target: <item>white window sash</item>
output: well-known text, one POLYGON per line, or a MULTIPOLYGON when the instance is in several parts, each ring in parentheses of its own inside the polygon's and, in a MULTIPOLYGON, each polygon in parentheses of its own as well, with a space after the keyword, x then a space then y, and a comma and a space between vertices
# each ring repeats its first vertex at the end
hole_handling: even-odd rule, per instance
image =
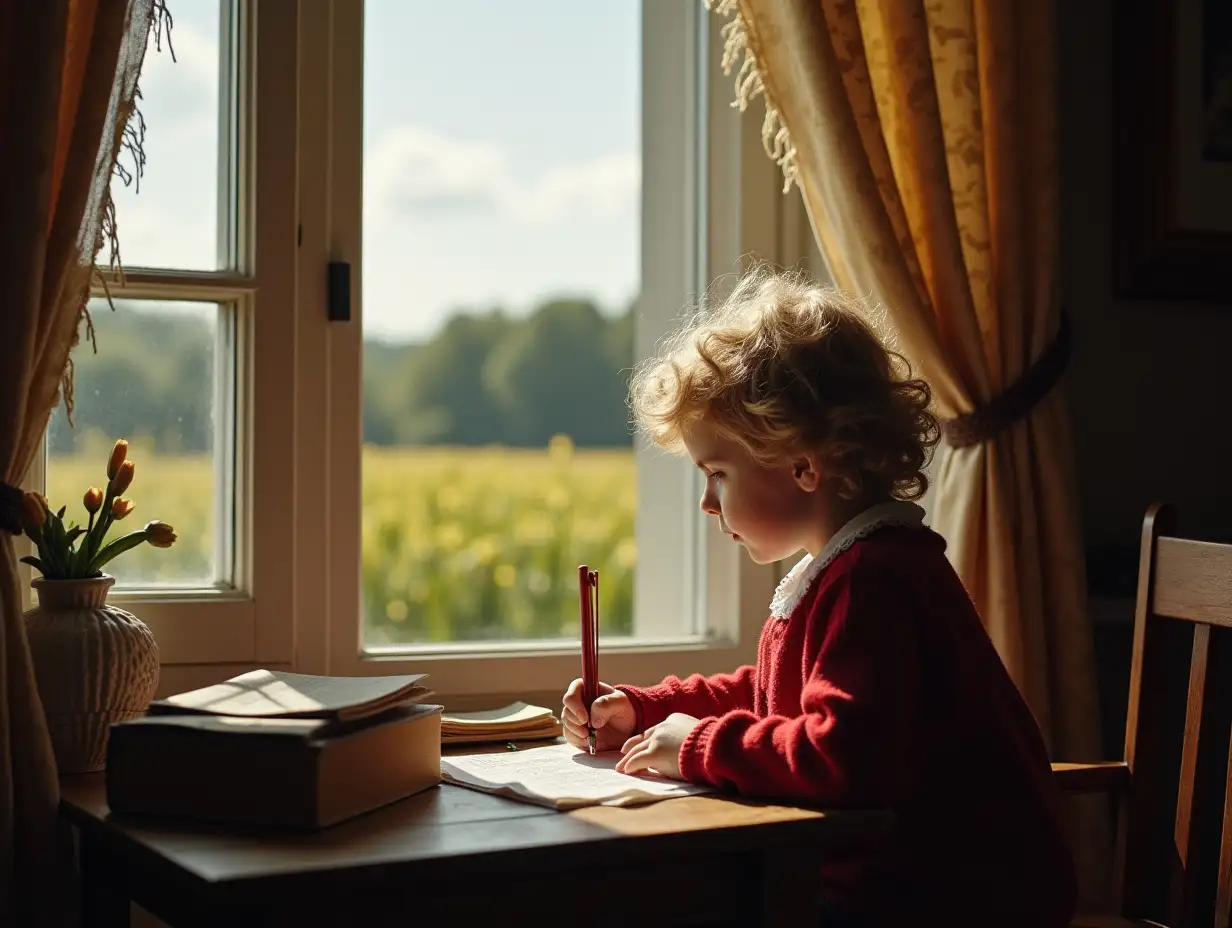
MULTIPOLYGON (((293 658, 293 556, 285 531, 294 523, 292 413, 295 397, 285 375, 294 365, 296 192, 295 185, 297 48, 286 38, 297 34, 297 0, 266 0, 259 4, 224 4, 222 26, 222 100, 219 175, 220 254, 227 269, 214 272, 127 268, 123 277, 107 274, 107 289, 113 298, 204 301, 226 304, 237 324, 222 327, 217 347, 219 408, 235 410, 235 422, 221 430, 218 458, 236 462, 219 474, 219 507, 233 507, 234 532, 220 538, 217 556, 229 565, 232 582, 224 586, 114 590, 108 601, 139 616, 155 633, 162 665, 235 664, 289 665, 293 658)), ((46 484, 46 439, 22 485, 42 492, 46 484)), ((23 596, 29 606, 31 569, 22 564, 23 596)), ((175 526, 182 537, 194 526, 175 526)))
MULTIPOLYGON (((301 70, 301 191, 328 191, 328 202, 302 200, 299 363, 329 376, 298 379, 297 433, 298 537, 314 539, 297 553, 296 667, 336 675, 429 672, 432 689, 443 698, 550 690, 563 685, 578 672, 577 642, 558 641, 422 646, 377 655, 361 653, 360 545, 362 298, 357 282, 362 278, 362 8, 354 3, 301 23, 302 62, 330 62, 330 69, 301 70), (331 259, 351 263, 353 322, 325 323, 324 266, 331 259), (308 499, 328 501, 320 510, 308 511, 308 499)), ((747 124, 729 105, 731 83, 705 49, 718 47, 718 23, 691 0, 658 0, 643 7, 644 104, 643 109, 643 285, 636 351, 645 356, 715 272, 738 270, 740 256, 752 250, 777 258, 779 197, 775 166, 757 149, 755 162, 746 162, 747 124), (766 193, 766 205, 757 212, 739 208, 740 198, 755 185, 766 193), (692 156, 709 148, 707 159, 692 156)), ((719 672, 752 661, 776 576, 773 568, 753 565, 701 515, 696 503, 700 491, 690 464, 657 451, 638 453, 638 564, 633 638, 605 641, 600 665, 605 679, 651 683, 670 673, 719 672)))

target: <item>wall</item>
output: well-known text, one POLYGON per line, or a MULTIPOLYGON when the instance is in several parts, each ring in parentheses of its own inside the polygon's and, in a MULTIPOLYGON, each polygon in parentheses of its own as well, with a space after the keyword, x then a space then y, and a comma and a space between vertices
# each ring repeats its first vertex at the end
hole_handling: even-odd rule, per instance
POLYGON ((1232 526, 1232 493, 1221 492, 1232 453, 1232 430, 1218 426, 1228 421, 1216 404, 1228 392, 1215 379, 1226 364, 1227 347, 1232 341, 1232 307, 1126 301, 1113 298, 1111 282, 1111 160, 1116 156, 1112 146, 1110 48, 1112 0, 1085 0, 1065 4, 1058 20, 1060 34, 1062 217, 1062 298, 1070 310, 1076 342, 1067 386, 1075 425, 1084 532, 1091 544, 1136 544, 1144 510, 1154 499, 1174 502, 1184 531, 1212 535, 1227 534, 1232 526))

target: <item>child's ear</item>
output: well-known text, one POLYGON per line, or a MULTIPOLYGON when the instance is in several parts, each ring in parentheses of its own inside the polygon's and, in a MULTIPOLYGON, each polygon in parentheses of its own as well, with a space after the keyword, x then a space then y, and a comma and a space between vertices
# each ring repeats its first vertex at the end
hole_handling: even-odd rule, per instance
POLYGON ((792 475, 798 486, 806 492, 814 492, 822 485, 822 477, 818 459, 812 454, 803 454, 792 461, 792 475))

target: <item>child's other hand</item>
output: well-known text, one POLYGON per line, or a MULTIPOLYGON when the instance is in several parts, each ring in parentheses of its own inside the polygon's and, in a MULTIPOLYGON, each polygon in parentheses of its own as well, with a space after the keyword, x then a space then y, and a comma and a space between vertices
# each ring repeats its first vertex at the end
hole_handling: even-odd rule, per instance
MULTIPOLYGON (((596 751, 618 750, 632 734, 636 721, 636 715, 629 696, 600 681, 598 685, 599 696, 592 705, 593 724, 596 729, 596 751)), ((588 717, 581 695, 582 680, 578 678, 572 681, 564 695, 561 717, 566 741, 576 747, 588 749, 588 717)))
POLYGON ((682 713, 672 713, 662 722, 649 728, 643 734, 631 736, 622 748, 623 756, 614 768, 619 772, 631 774, 650 769, 662 776, 674 779, 683 779, 679 765, 679 755, 685 739, 699 723, 699 719, 682 713))

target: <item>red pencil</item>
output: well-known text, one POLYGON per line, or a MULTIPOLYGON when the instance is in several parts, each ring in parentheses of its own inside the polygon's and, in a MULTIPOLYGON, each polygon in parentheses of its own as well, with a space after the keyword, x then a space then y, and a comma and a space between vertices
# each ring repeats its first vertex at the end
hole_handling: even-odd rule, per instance
MULTIPOLYGON (((593 703, 598 696, 598 632, 599 618, 598 595, 598 571, 592 571, 585 565, 580 565, 578 571, 581 625, 582 667, 582 698, 589 717, 593 703)), ((597 735, 594 728, 588 724, 588 745, 590 754, 596 754, 597 735)))

